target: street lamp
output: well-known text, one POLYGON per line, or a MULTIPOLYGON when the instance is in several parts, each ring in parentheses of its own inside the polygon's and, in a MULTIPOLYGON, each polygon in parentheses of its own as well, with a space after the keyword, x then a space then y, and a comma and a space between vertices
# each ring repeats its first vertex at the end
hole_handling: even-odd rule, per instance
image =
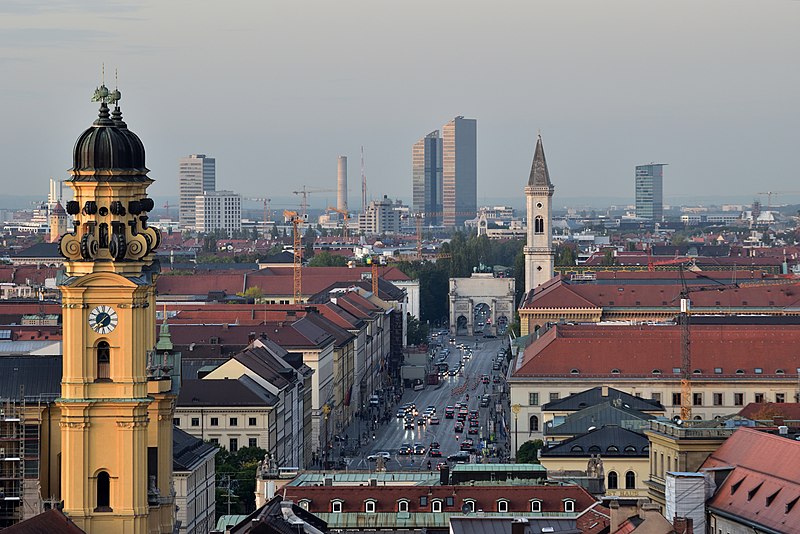
POLYGON ((514 460, 516 464, 516 456, 518 448, 518 415, 521 409, 521 404, 515 404, 510 407, 514 415, 515 421, 514 452, 514 460))
POLYGON ((329 415, 331 411, 329 404, 323 404, 322 410, 324 414, 324 444, 323 455, 322 459, 323 463, 323 469, 328 469, 329 443, 329 429, 328 427, 329 415))

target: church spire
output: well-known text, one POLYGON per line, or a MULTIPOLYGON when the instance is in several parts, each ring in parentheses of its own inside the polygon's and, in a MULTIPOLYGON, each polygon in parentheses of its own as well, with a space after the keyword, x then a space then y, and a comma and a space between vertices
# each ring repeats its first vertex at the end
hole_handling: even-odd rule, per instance
POLYGON ((549 175, 544 152, 541 135, 538 134, 533 161, 528 182, 528 186, 533 187, 540 187, 553 188, 549 175))

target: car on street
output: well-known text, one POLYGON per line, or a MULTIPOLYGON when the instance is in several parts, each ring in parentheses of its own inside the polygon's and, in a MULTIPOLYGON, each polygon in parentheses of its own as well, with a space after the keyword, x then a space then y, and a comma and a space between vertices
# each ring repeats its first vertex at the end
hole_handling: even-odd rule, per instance
POLYGON ((470 459, 470 455, 469 452, 464 451, 460 451, 450 455, 446 459, 450 462, 461 463, 468 463, 470 459))
POLYGON ((370 461, 376 461, 379 457, 385 459, 383 460, 387 460, 391 459, 391 455, 389 452, 385 451, 381 451, 367 456, 367 460, 370 461))
POLYGON ((398 418, 404 418, 406 414, 405 410, 401 410, 398 410, 396 416, 398 418))
POLYGON ((411 420, 406 419, 404 425, 404 429, 412 429, 412 431, 415 427, 415 425, 413 419, 411 420))
POLYGON ((441 461, 437 463, 437 470, 441 470, 442 468, 443 467, 448 465, 447 462, 443 461, 441 461))
POLYGON ((410 455, 412 451, 412 450, 409 444, 403 444, 398 450, 398 454, 403 455, 410 455))
POLYGON ((494 375, 493 379, 493 383, 498 384, 501 382, 501 377, 498 375, 494 375))
POLYGON ((429 423, 432 425, 438 425, 440 424, 440 420, 438 417, 434 416, 432 418, 431 416, 429 423))
POLYGON ((470 428, 479 426, 479 421, 476 419, 469 421, 469 426, 470 428))
POLYGON ((442 455, 441 451, 437 448, 434 448, 430 449, 430 456, 433 457, 441 457, 442 455))
POLYGON ((495 362, 492 367, 493 372, 494 371, 496 371, 500 370, 501 366, 502 365, 498 362, 495 362))
POLYGON ((490 403, 490 399, 486 396, 485 396, 481 398, 480 405, 482 407, 488 407, 490 403))
POLYGON ((474 450, 474 441, 470 438, 466 438, 468 439, 463 440, 461 444, 460 445, 460 450, 470 452, 474 450))
POLYGON ((460 421, 455 424, 455 428, 454 429, 456 433, 460 433, 463 432, 464 428, 464 424, 460 421))
POLYGON ((426 419, 424 417, 420 417, 417 421, 417 425, 420 426, 425 426, 427 423, 426 419))
POLYGON ((424 446, 420 443, 415 443, 413 446, 413 451, 412 451, 414 455, 424 455, 426 450, 424 446))
POLYGON ((453 406, 447 406, 445 409, 445 418, 448 419, 452 419, 454 418, 455 410, 453 406))
POLYGON ((478 427, 470 427, 468 430, 468 435, 477 435, 479 431, 478 427))
POLYGON ((452 369, 448 371, 449 376, 454 377, 458 374, 459 370, 457 369, 452 369))
POLYGON ((438 441, 432 441, 429 447, 432 449, 436 449, 440 448, 440 445, 438 441))

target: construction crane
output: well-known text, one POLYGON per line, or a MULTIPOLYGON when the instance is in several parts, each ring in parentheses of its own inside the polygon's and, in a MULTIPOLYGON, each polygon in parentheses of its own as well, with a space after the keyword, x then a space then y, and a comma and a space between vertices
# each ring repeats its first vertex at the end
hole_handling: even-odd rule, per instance
POLYGON ((311 188, 303 185, 301 190, 297 191, 293 191, 293 194, 302 195, 301 208, 301 214, 304 220, 307 220, 308 195, 312 193, 329 192, 337 192, 337 189, 311 188))
POLYGON ((328 206, 326 211, 330 212, 331 211, 335 212, 341 215, 343 219, 342 232, 342 237, 347 240, 348 236, 348 222, 350 218, 348 210, 339 209, 335 207, 328 206))
POLYGON ((296 211, 284 210, 283 214, 286 221, 291 223, 293 227, 293 304, 297 304, 302 303, 302 247, 299 227, 302 223, 303 219, 296 211))
POLYGON ((162 206, 166 211, 166 217, 169 221, 170 217, 170 208, 175 206, 171 206, 168 201, 162 206))
POLYGON ((271 220, 272 216, 271 207, 270 209, 271 202, 271 198, 247 198, 244 200, 262 202, 263 206, 263 220, 265 224, 271 220))
POLYGON ((767 208, 769 211, 772 207, 772 197, 781 194, 800 194, 800 191, 794 190, 787 191, 774 191, 758 192, 757 195, 767 195, 768 199, 767 208))
POLYGON ((378 294, 378 262, 371 257, 367 257, 366 261, 368 265, 371 265, 371 276, 372 292, 376 297, 378 294))

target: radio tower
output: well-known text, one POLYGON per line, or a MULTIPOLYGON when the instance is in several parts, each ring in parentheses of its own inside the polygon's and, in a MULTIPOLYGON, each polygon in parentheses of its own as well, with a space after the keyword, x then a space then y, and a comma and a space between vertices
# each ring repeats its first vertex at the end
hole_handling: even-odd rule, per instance
POLYGON ((367 184, 365 171, 364 154, 364 149, 361 145, 361 175, 362 183, 361 187, 362 191, 362 201, 361 203, 362 213, 366 213, 367 197, 367 184))

